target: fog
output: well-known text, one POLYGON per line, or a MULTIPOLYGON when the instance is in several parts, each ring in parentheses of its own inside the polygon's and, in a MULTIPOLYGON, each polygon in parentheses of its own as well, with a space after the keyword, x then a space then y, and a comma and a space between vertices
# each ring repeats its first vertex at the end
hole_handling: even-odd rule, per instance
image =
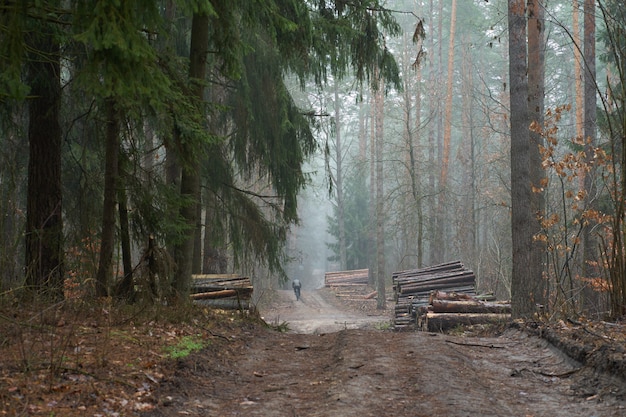
MULTIPOLYGON (((300 224, 292 227, 288 240, 287 253, 290 259, 286 267, 290 280, 300 279, 304 289, 316 289, 324 286, 324 272, 338 269, 337 264, 329 262, 328 258, 332 256, 332 251, 328 249, 327 245, 333 237, 327 231, 327 216, 332 214, 332 205, 329 198, 328 183, 325 179, 324 163, 320 160, 314 160, 305 167, 305 171, 311 173, 312 182, 301 194, 298 200, 299 208, 300 224)), ((284 285, 290 288, 290 281, 284 285)))

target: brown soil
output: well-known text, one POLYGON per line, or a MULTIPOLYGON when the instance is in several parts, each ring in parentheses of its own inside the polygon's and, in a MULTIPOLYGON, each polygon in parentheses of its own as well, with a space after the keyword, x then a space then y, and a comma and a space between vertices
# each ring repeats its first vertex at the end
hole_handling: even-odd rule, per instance
POLYGON ((266 320, 277 325, 288 323, 290 333, 280 333, 267 329, 252 329, 237 342, 228 342, 229 354, 220 358, 215 351, 208 350, 180 362, 176 372, 169 376, 158 392, 159 406, 146 416, 173 416, 177 415, 212 416, 525 416, 621 416, 626 414, 625 382, 616 377, 598 373, 568 358, 545 340, 513 328, 506 329, 502 335, 488 337, 456 336, 418 332, 396 332, 384 329, 390 318, 376 315, 371 303, 348 308, 337 302, 326 289, 303 293, 302 300, 297 303, 290 291, 280 292, 272 308, 264 312, 266 320))
POLYGON ((0 415, 91 416, 383 416, 626 416, 626 384, 624 377, 624 327, 606 323, 560 323, 554 326, 509 326, 494 334, 494 329, 443 335, 421 332, 397 332, 389 329, 390 313, 376 310, 375 301, 341 301, 327 289, 313 291, 303 291, 302 301, 296 302, 292 291, 278 291, 270 304, 259 309, 266 322, 200 308, 164 320, 159 309, 132 318, 104 304, 89 310, 67 307, 45 310, 44 314, 0 311, 0 415), (206 348, 179 359, 172 359, 172 347, 191 339, 201 341, 206 348), (579 360, 572 360, 563 350, 579 360))

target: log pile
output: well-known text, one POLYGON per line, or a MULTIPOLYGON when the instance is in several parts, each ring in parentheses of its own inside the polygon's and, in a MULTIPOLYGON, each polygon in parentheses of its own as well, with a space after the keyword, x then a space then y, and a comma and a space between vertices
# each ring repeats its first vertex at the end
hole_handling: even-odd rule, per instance
POLYGON ((364 284, 368 284, 369 274, 369 269, 360 269, 356 270, 325 272, 325 287, 340 286, 359 285, 364 284))
POLYGON ((368 287, 369 271, 368 269, 359 269, 357 270, 352 270, 328 272, 325 273, 325 286, 333 290, 336 296, 346 300, 374 299, 376 297, 376 293, 371 291, 368 287))
POLYGON ((394 318, 394 324, 397 329, 417 324, 418 311, 429 304, 430 296, 433 291, 443 291, 471 295, 475 295, 475 274, 469 270, 459 261, 454 261, 428 267, 395 272, 392 275, 394 294, 396 302, 394 318))
POLYGON ((249 309, 253 288, 250 278, 241 276, 236 274, 198 274, 191 277, 193 279, 190 296, 194 301, 217 308, 245 310, 249 309))
POLYGON ((458 326, 482 324, 495 323, 506 321, 510 318, 511 308, 510 303, 504 303, 492 302, 483 300, 478 297, 460 293, 447 293, 439 291, 434 291, 429 298, 429 306, 425 306, 419 308, 416 314, 418 327, 425 331, 436 332, 446 331, 454 328, 458 326))

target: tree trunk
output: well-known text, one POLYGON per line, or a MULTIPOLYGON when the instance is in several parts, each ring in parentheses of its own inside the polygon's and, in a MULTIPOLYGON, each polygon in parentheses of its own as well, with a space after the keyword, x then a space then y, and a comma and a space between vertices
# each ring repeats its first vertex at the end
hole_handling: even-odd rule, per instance
MULTIPOLYGON (((428 258, 430 264, 437 264, 434 252, 435 241, 433 235, 435 230, 433 226, 436 225, 436 202, 435 198, 436 178, 435 180, 437 163, 436 158, 435 128, 436 124, 431 122, 428 129, 428 188, 426 192, 429 196, 427 200, 428 211, 431 224, 429 228, 431 237, 430 240, 428 258)), ((436 90, 435 86, 438 85, 437 75, 438 71, 436 67, 434 58, 429 60, 429 80, 430 90, 428 94, 430 107, 434 117, 438 114, 438 105, 439 101, 436 95, 436 90)), ((427 37, 428 45, 427 50, 435 51, 434 37, 435 31, 433 23, 429 28, 433 35, 427 37)), ((433 0, 429 1, 429 11, 430 21, 434 23, 435 19, 433 0)))
POLYGON ((384 224, 385 219, 384 204, 384 198, 383 156, 384 130, 384 88, 383 84, 384 80, 381 77, 376 94, 376 178, 376 251, 377 255, 376 288, 378 293, 377 304, 377 309, 386 309, 385 277, 385 247, 384 224))
POLYGON ((424 235, 423 200, 420 189, 417 165, 417 160, 414 147, 418 146, 422 133, 421 119, 422 107, 421 87, 422 77, 422 72, 421 67, 419 64, 416 69, 415 111, 415 138, 412 142, 411 153, 411 174, 412 190, 416 209, 415 218, 417 222, 417 239, 416 243, 417 257, 417 268, 423 267, 424 259, 424 235))
POLYGON ((444 132, 440 176, 439 181, 437 218, 436 239, 435 251, 438 255, 438 262, 444 262, 446 249, 444 242, 445 233, 446 205, 447 207, 446 195, 451 139, 452 113, 454 76, 454 50, 457 1, 453 0, 451 8, 449 43, 448 56, 445 110, 444 132))
POLYGON ((473 112, 474 112, 473 79, 474 64, 472 58, 472 54, 469 48, 464 48, 462 52, 462 119, 463 129, 462 140, 458 150, 457 159, 462 170, 462 186, 464 191, 460 197, 463 212, 459 211, 459 222, 458 241, 460 245, 459 250, 462 259, 467 260, 473 266, 478 264, 476 253, 477 246, 475 242, 476 238, 477 212, 475 197, 476 184, 475 175, 475 154, 473 112))
MULTIPOLYGON (((584 131, 586 158, 585 163, 592 168, 584 177, 584 188, 586 196, 587 208, 592 210, 596 208, 596 189, 594 181, 596 170, 593 161, 597 138, 596 131, 597 127, 596 96, 596 77, 595 24, 596 8, 594 0, 585 0, 584 5, 584 60, 585 64, 584 81, 584 131)), ((599 276, 598 268, 594 266, 601 262, 597 256, 598 241, 592 236, 592 230, 595 224, 594 219, 588 219, 589 221, 584 227, 582 232, 583 238, 583 278, 595 278, 599 276)), ((587 299, 593 295, 593 290, 586 290, 583 294, 587 299)), ((588 300, 587 305, 593 305, 592 300, 588 300)))
POLYGON ((219 249, 214 235, 214 227, 216 221, 215 216, 218 216, 219 211, 217 198, 211 192, 206 192, 204 196, 204 208, 205 212, 204 223, 204 245, 202 265, 202 274, 222 274, 227 272, 228 264, 227 258, 221 249, 219 249))
POLYGON ((525 0, 508 0, 509 41, 510 117, 511 143, 511 193, 512 267, 511 288, 512 314, 514 318, 530 318, 535 311, 533 300, 533 284, 530 280, 531 244, 532 237, 531 228, 532 220, 530 203, 531 197, 529 163, 529 130, 528 91, 525 12, 525 0))
POLYGON ((39 33, 33 33, 29 47, 39 55, 31 57, 28 67, 28 81, 30 85, 29 120, 28 131, 29 151, 27 205, 27 214, 25 236, 25 261, 26 285, 34 292, 54 300, 63 298, 63 279, 64 281, 61 165, 61 129, 59 121, 59 114, 61 103, 60 72, 60 48, 52 33, 53 28, 48 24, 44 24, 39 33))
MULTIPOLYGON (((406 176, 411 192, 407 193, 403 192, 400 196, 400 218, 399 223, 401 224, 399 236, 399 262, 398 264, 400 269, 407 269, 415 264, 416 235, 417 227, 414 221, 416 210, 415 206, 417 193, 415 171, 414 137, 413 133, 412 110, 412 99, 414 92, 413 80, 409 77, 403 77, 402 105, 403 121, 403 126, 402 133, 404 144, 403 154, 404 162, 407 171, 406 176)), ((403 65, 402 71, 406 74, 410 73, 409 43, 407 33, 403 37, 403 55, 402 59, 403 65)))
MULTIPOLYGON (((583 65, 582 52, 583 48, 580 37, 579 22, 579 4, 578 0, 573 0, 572 25, 572 33, 575 63, 574 67, 575 81, 574 79, 575 95, 575 130, 577 140, 584 140, 584 121, 583 117, 584 113, 583 100, 584 96, 583 91, 583 78, 582 71, 583 65)), ((581 190, 584 186, 584 176, 581 175, 581 190)))
POLYGON ((133 273, 131 247, 130 234, 130 230, 128 214, 127 194, 124 184, 121 183, 124 176, 122 167, 123 163, 121 160, 118 165, 119 170, 118 177, 120 183, 118 187, 118 206, 120 229, 120 238, 122 250, 123 276, 122 280, 118 286, 117 295, 131 301, 133 297, 134 288, 133 283, 133 273))
POLYGON ((99 263, 96 278, 96 296, 104 297, 109 295, 109 288, 110 280, 113 274, 113 267, 112 263, 115 244, 115 237, 116 223, 115 219, 116 205, 116 198, 118 178, 118 170, 120 143, 119 130, 119 116, 116 101, 112 98, 105 99, 106 117, 106 133, 104 187, 104 194, 101 235, 99 263))
POLYGON ((199 180, 198 193, 197 191, 198 201, 196 205, 196 223, 194 231, 194 248, 192 260, 192 274, 198 274, 202 273, 202 255, 203 251, 202 244, 203 244, 202 235, 203 226, 202 221, 202 212, 203 207, 202 203, 201 180, 199 180))
MULTIPOLYGON (((174 253, 177 267, 173 285, 179 300, 185 302, 188 298, 191 282, 192 264, 194 252, 195 232, 197 225, 197 207, 199 203, 200 181, 200 165, 193 144, 181 144, 184 161, 182 165, 181 190, 181 197, 186 201, 181 208, 181 216, 184 220, 187 228, 181 244, 176 245, 174 253)), ((197 13, 193 15, 191 34, 189 79, 195 83, 194 96, 198 103, 203 102, 204 88, 204 80, 206 73, 209 33, 209 19, 207 15, 197 13)))
POLYGON ((470 313, 483 314, 487 313, 510 314, 510 305, 506 304, 489 303, 476 300, 463 300, 459 301, 439 300, 433 300, 431 303, 433 312, 438 313, 470 313))
POLYGON ((531 186, 531 252, 529 280, 533 283, 533 303, 544 305, 546 301, 545 295, 546 287, 544 283, 543 275, 546 246, 542 241, 533 239, 532 237, 543 232, 539 216, 545 214, 545 194, 542 190, 547 184, 547 179, 542 165, 543 159, 540 148, 544 143, 542 134, 538 129, 543 127, 544 119, 545 73, 545 32, 544 25, 545 5, 543 0, 528 0, 528 79, 529 97, 528 101, 530 122, 537 127, 530 129, 529 168, 531 186))
POLYGON ((339 97, 337 80, 334 81, 334 102, 335 124, 335 147, 336 169, 336 191, 337 217, 339 237, 340 270, 348 269, 347 262, 345 217, 344 208, 342 158, 343 160, 342 149, 341 126, 341 119, 339 97))
POLYGON ((360 93, 361 99, 359 102, 359 131, 358 135, 359 141, 359 156, 358 160, 359 164, 359 170, 364 172, 364 167, 367 161, 367 137, 368 139, 367 130, 367 126, 368 120, 366 106, 364 105, 365 101, 363 97, 362 88, 360 93))
MULTIPOLYGON (((584 66, 582 54, 583 46, 580 36, 579 13, 579 4, 578 0, 573 0, 572 21, 572 31, 574 58, 574 84, 575 106, 575 143, 584 144, 584 93, 583 70, 584 66)), ((583 276, 585 268, 584 263, 585 245, 586 241, 585 236, 585 230, 583 227, 579 249, 582 254, 581 266, 576 265, 578 269, 576 273, 583 276)), ((584 167, 578 169, 578 181, 579 191, 584 191, 585 187, 585 183, 586 171, 584 167)))
POLYGON ((427 313, 423 327, 426 327, 429 332, 440 332, 452 329, 459 326, 465 326, 483 324, 495 324, 499 323, 504 324, 511 320, 508 314, 460 313, 438 313, 431 312, 427 313))
POLYGON ((370 100, 371 121, 370 126, 370 149, 369 178, 370 176, 369 187, 370 203, 368 209, 369 214, 368 241, 368 267, 370 272, 369 277, 369 284, 373 286, 377 285, 376 238, 376 208, 375 203, 376 187, 376 142, 377 98, 375 90, 371 89, 370 100))

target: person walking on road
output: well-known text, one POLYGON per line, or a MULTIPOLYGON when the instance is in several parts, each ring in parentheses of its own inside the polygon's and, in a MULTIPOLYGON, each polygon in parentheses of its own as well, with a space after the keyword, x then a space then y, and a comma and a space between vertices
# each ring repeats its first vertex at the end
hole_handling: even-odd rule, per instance
POLYGON ((301 284, 298 278, 292 281, 292 287, 293 287, 297 302, 300 298, 301 292, 301 284))

